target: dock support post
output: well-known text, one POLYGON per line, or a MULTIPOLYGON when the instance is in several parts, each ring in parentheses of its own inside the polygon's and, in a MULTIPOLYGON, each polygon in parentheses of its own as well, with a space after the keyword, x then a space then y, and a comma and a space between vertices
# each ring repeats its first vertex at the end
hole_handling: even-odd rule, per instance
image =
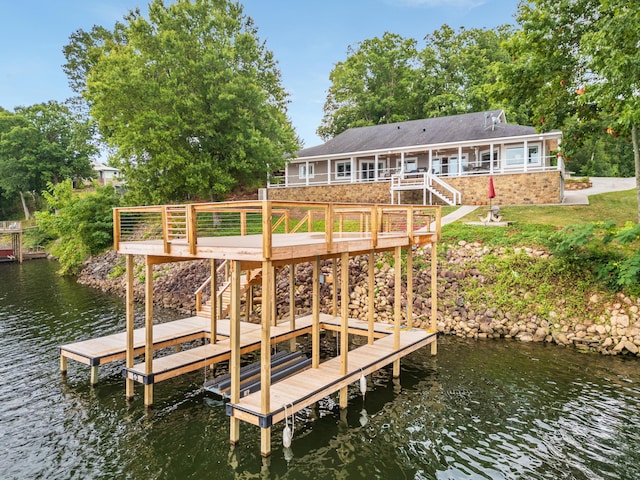
MULTIPOLYGON (((153 372, 153 264, 147 255, 145 269, 145 374, 150 376, 153 372)), ((153 404, 153 383, 144 385, 144 403, 147 408, 153 404)))
MULTIPOLYGON (((127 254, 125 259, 126 269, 126 357, 125 364, 127 368, 132 368, 134 364, 134 294, 133 290, 134 278, 133 255, 127 254)), ((125 381, 126 400, 131 400, 134 396, 134 380, 127 377, 125 381)))
POLYGON ((60 361, 60 371, 64 376, 67 372, 67 359, 61 352, 60 361))
MULTIPOLYGON (((261 412, 264 416, 271 412, 270 398, 271 374, 271 334, 270 336, 271 323, 276 320, 268 318, 275 313, 268 303, 263 303, 262 307, 261 326, 261 385, 260 389, 261 395, 261 412)), ((263 302, 269 302, 273 302, 275 289, 275 271, 271 261, 264 261, 262 266, 263 270, 262 285, 262 290, 263 302)), ((271 427, 261 428, 261 455, 264 457, 271 455, 271 427)))
POLYGON ((98 380, 99 367, 97 366, 91 366, 90 369, 90 385, 92 386, 96 384, 97 384, 98 380))
MULTIPOLYGON (((295 276, 296 264, 294 263, 289 266, 289 305, 290 327, 293 330, 295 330, 296 323, 295 300, 295 286, 296 274, 295 276)), ((295 337, 290 340, 290 351, 293 352, 296 350, 296 339, 295 337)))
POLYGON ((335 317, 338 315, 337 302, 337 257, 332 259, 332 316, 335 317))
MULTIPOLYGON (((341 318, 340 341, 340 357, 341 375, 346 375, 348 371, 348 306, 350 301, 349 290, 349 256, 348 252, 341 253, 341 318)), ((340 395, 339 404, 340 408, 346 408, 348 403, 348 387, 343 387, 340 391, 340 395)))
MULTIPOLYGON (((240 400, 240 292, 240 261, 231 261, 231 284, 230 327, 230 341, 231 351, 229 365, 231 380, 230 400, 233 404, 237 404, 240 400)), ((240 440, 240 420, 233 416, 230 419, 230 442, 233 446, 240 440)), ((267 272, 263 272, 263 280, 266 273, 267 272)), ((261 306, 264 310, 265 305, 261 306)), ((263 299, 265 298, 263 293, 263 299)))
MULTIPOLYGON (((395 278, 394 293, 394 349, 399 351, 400 345, 400 332, 402 313, 401 288, 402 272, 401 256, 402 250, 400 246, 395 247, 394 260, 394 274, 395 278)), ((399 359, 393 362, 393 377, 396 378, 400 376, 400 361, 399 359)))
POLYGON ((320 357, 320 324, 319 320, 320 314, 320 284, 319 280, 320 270, 320 260, 317 256, 313 262, 312 283, 312 368, 318 368, 320 357))
POLYGON ((210 259, 210 274, 211 278, 210 289, 211 290, 210 297, 210 306, 211 310, 210 317, 210 328, 211 332, 210 339, 210 343, 213 344, 217 342, 217 276, 217 272, 215 264, 215 259, 210 259))
POLYGON ((406 292, 407 298, 407 318, 406 322, 407 328, 413 328, 413 302, 414 298, 413 291, 413 252, 411 244, 407 249, 406 260, 406 292))
MULTIPOLYGON (((433 241, 431 244, 431 322, 430 329, 437 334, 438 311, 437 280, 437 244, 433 241)), ((437 352, 437 339, 431 343, 431 354, 436 356, 437 352)))
POLYGON ((374 293, 375 285, 375 268, 374 264, 375 260, 375 256, 373 252, 369 252, 368 257, 368 344, 373 344, 374 340, 374 325, 375 297, 374 293))

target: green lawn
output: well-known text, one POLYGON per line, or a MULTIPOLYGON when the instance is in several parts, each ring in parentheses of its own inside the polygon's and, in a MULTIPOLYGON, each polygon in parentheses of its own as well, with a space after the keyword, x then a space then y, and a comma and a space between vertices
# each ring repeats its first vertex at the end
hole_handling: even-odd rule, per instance
MULTIPOLYGON (((528 224, 543 224, 558 227, 562 227, 573 224, 597 221, 614 221, 618 226, 622 226, 628 221, 637 222, 638 216, 638 206, 635 188, 631 190, 594 195, 589 197, 589 205, 524 206, 501 206, 501 213, 506 221, 528 224)), ((478 221, 478 210, 459 220, 463 222, 478 221)))

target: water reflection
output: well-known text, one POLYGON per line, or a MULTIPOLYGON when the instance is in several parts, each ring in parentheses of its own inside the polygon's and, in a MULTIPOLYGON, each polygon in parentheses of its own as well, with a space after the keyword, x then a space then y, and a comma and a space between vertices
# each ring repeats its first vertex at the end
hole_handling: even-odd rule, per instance
MULTIPOLYGON (((273 456, 264 460, 259 455, 260 429, 242 424, 242 444, 229 448, 229 422, 221 401, 202 392, 203 372, 164 382, 156 388, 154 409, 143 408, 141 386, 133 403, 126 402, 120 363, 101 368, 100 382, 94 389, 88 385, 89 369, 70 361, 68 377, 60 376, 57 346, 68 341, 116 332, 124 328, 124 301, 58 278, 49 262, 28 262, 22 265, 0 265, 0 400, 0 444, 5 478, 93 478, 97 479, 252 478, 351 478, 630 479, 640 478, 640 375, 636 359, 600 357, 549 346, 502 341, 475 342, 442 337, 436 358, 428 350, 415 353, 402 362, 401 379, 392 379, 390 367, 370 376, 364 399, 357 381, 349 388, 349 408, 339 409, 336 395, 296 414, 293 442, 288 450, 282 447, 282 423, 272 428, 273 456)), ((166 320, 175 318, 176 313, 157 311, 166 320)), ((138 309, 135 322, 142 322, 142 310, 138 309)))

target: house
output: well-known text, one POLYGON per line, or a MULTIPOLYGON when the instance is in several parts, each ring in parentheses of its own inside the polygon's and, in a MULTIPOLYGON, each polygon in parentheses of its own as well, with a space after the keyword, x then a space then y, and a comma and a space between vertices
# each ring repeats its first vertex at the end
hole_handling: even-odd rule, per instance
POLYGON ((300 150, 281 174, 270 178, 266 194, 272 200, 350 201, 380 203, 461 204, 484 203, 487 199, 488 176, 494 176, 496 202, 504 204, 541 204, 562 202, 564 187, 564 167, 560 153, 561 131, 539 133, 532 127, 507 123, 504 110, 482 112, 349 129, 321 145, 300 150))
POLYGON ((119 177, 119 170, 116 168, 108 166, 98 162, 93 162, 92 166, 94 170, 97 174, 97 180, 99 184, 103 186, 109 184, 116 186, 120 185, 121 181, 119 177))

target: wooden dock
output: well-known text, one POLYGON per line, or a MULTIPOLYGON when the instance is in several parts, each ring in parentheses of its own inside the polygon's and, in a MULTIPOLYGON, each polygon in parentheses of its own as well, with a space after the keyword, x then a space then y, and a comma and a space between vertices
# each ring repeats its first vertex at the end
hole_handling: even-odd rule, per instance
POLYGON ((241 421, 261 428, 261 452, 265 457, 271 453, 271 427, 284 419, 284 410, 291 414, 335 392, 339 392, 339 406, 347 407, 349 384, 391 363, 394 377, 400 376, 400 359, 417 349, 430 345, 432 354, 437 352, 437 243, 440 233, 440 207, 401 205, 373 205, 260 201, 116 208, 114 212, 114 248, 126 258, 127 292, 126 332, 111 341, 81 342, 61 347, 61 364, 70 358, 90 364, 125 358, 126 396, 132 400, 136 383, 144 384, 144 405, 153 405, 153 388, 156 383, 223 361, 229 361, 228 413, 230 420, 230 444, 239 442, 241 421), (196 303, 201 316, 193 330, 175 334, 166 333, 163 326, 153 324, 153 267, 162 263, 210 259, 211 277, 196 293, 196 303), (276 268, 289 267, 288 305, 296 305, 296 264, 309 263, 312 268, 311 312, 297 319, 291 307, 286 319, 276 318, 276 268), (431 325, 429 330, 413 329, 413 248, 430 245, 431 293, 431 325), (392 252, 394 284, 393 324, 375 323, 375 253, 392 252), (307 334, 311 341, 310 365, 283 379, 272 375, 271 347, 287 342, 288 351, 295 352, 295 339, 307 334), (349 319, 350 290, 354 287, 350 278, 349 260, 356 255, 368 255, 366 319, 349 319), (133 255, 145 256, 145 328, 133 329, 133 255), (242 355, 259 351, 259 387, 244 389, 241 373, 242 355), (331 263, 331 314, 320 314, 320 284, 327 279, 321 270, 321 261, 331 263), (339 355, 328 359, 320 356, 322 330, 333 330, 339 342, 339 355), (154 358, 154 351, 194 337, 208 339, 207 344, 154 358), (252 298, 255 284, 261 289, 260 323, 255 325, 240 320, 258 308, 252 298), (350 336, 366 337, 366 344, 350 350, 350 336), (225 262, 226 277, 219 283, 216 260, 225 262), (210 292, 207 309, 203 307, 207 288, 210 292), (135 356, 143 354, 143 361, 135 363, 135 356))

